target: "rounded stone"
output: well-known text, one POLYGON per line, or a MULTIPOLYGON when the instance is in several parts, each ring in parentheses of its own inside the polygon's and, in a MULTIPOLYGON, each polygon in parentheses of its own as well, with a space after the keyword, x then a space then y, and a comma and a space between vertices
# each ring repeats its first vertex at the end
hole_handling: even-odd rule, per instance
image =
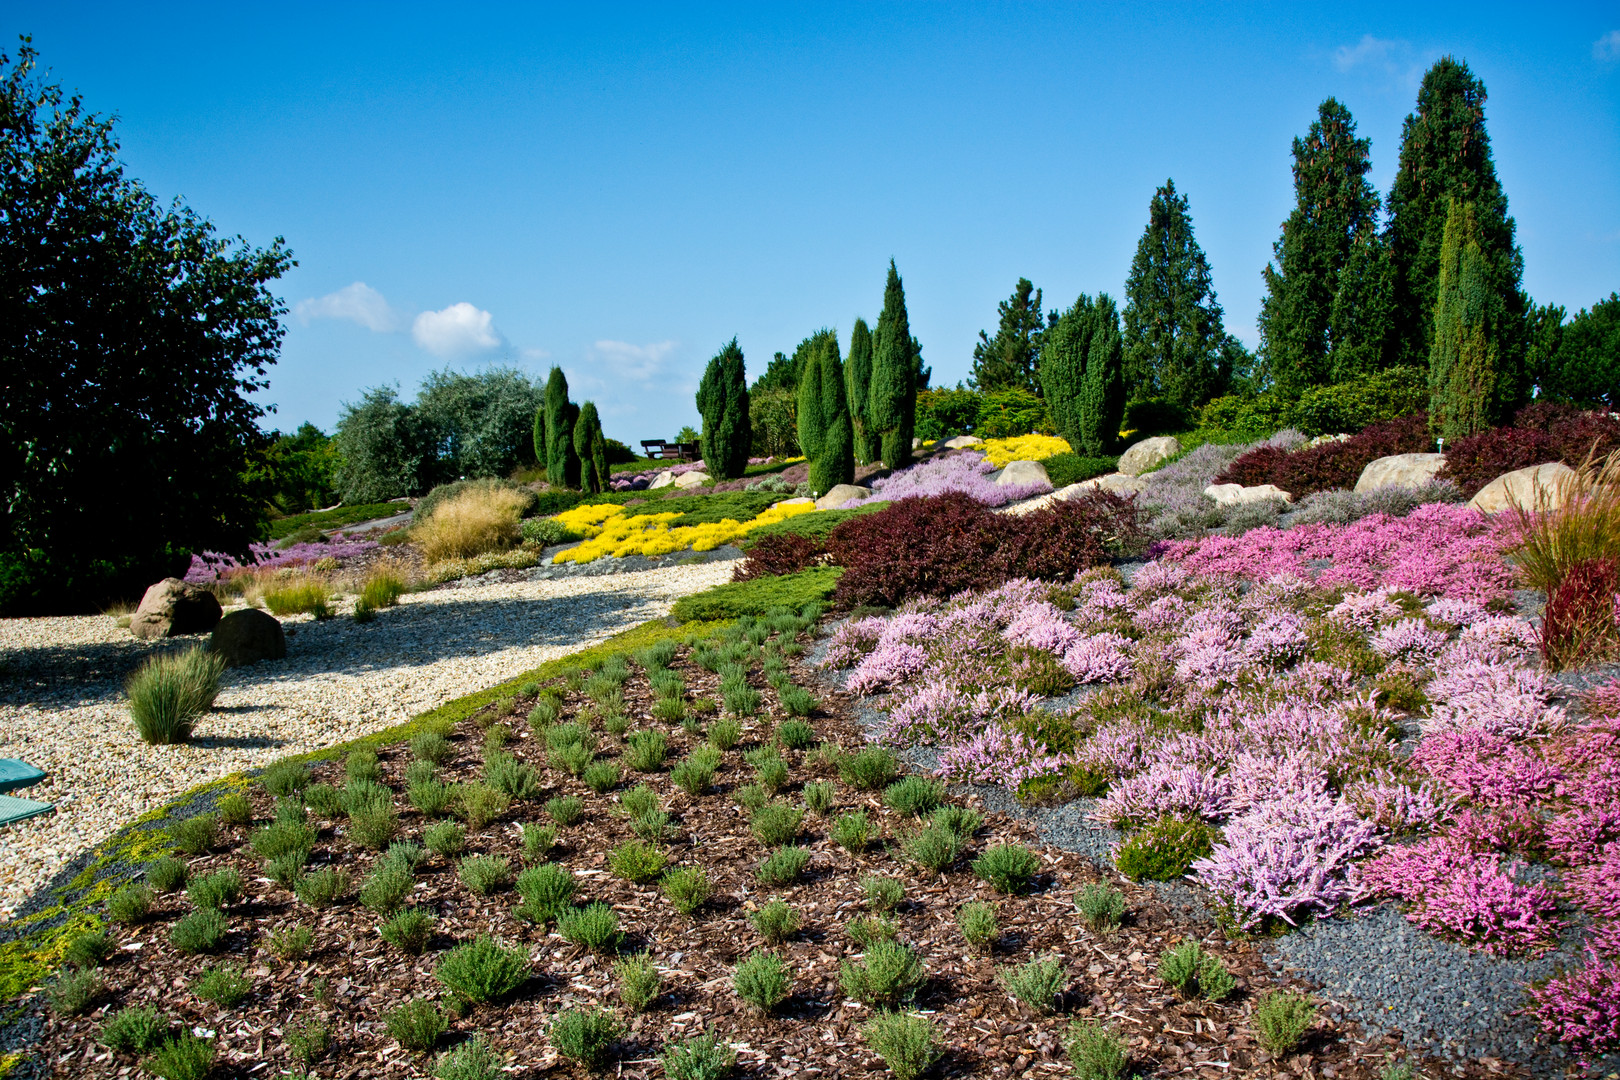
POLYGON ((1559 509, 1567 503, 1577 490, 1575 470, 1560 462, 1550 462, 1517 470, 1501 475, 1482 488, 1469 502, 1469 506, 1484 513, 1493 514, 1516 508, 1535 512, 1559 509))
POLYGON ((1050 478, 1043 464, 1036 461, 1021 460, 1008 463, 997 475, 995 482, 998 486, 1021 484, 1050 483, 1050 478))
POLYGON ((280 621, 263 611, 252 607, 231 612, 221 620, 211 636, 208 648, 223 658, 228 667, 248 666, 261 660, 285 658, 287 652, 284 632, 280 621))
POLYGON ((1391 487, 1420 487, 1428 484, 1445 464, 1445 456, 1439 453, 1409 453, 1376 458, 1364 468, 1354 488, 1355 493, 1364 493, 1391 487))
POLYGON ((1233 484, 1208 485, 1204 490, 1203 494, 1213 499, 1217 505, 1226 506, 1277 500, 1292 503, 1292 496, 1286 491, 1272 484, 1248 486, 1233 484))
POLYGON ((136 638, 146 640, 210 631, 220 622, 222 609, 216 597, 209 591, 170 577, 148 588, 130 622, 129 629, 136 638))
POLYGON ((1130 446, 1120 458, 1118 471, 1126 475, 1137 476, 1154 468, 1181 452, 1182 446, 1174 436, 1159 436, 1141 440, 1130 446))
POLYGON ((870 489, 852 484, 839 484, 830 489, 827 493, 816 500, 815 504, 818 510, 838 509, 850 502, 869 497, 872 493, 870 489))

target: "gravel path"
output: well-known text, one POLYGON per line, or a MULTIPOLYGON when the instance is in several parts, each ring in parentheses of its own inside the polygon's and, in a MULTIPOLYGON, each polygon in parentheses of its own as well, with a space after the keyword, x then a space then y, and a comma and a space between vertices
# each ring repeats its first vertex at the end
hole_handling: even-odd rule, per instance
POLYGON ((193 743, 172 747, 149 747, 136 736, 120 689, 129 672, 151 651, 184 646, 203 637, 148 643, 136 641, 108 616, 0 620, 0 757, 21 758, 46 771, 47 781, 17 794, 55 803, 56 812, 0 829, 0 918, 10 917, 20 902, 80 851, 108 836, 120 826, 192 786, 290 754, 314 750, 398 723, 452 699, 492 685, 646 620, 666 616, 674 600, 730 579, 731 561, 707 562, 598 575, 470 582, 407 596, 366 625, 341 617, 319 622, 302 615, 283 620, 288 632, 288 659, 227 671, 214 711, 204 718, 193 743))

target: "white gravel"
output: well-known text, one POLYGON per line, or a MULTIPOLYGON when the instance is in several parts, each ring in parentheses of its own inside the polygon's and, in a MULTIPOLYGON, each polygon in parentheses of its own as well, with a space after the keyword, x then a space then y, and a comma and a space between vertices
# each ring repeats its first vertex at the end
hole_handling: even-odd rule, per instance
POLYGON ((122 824, 193 786, 294 753, 310 751, 390 726, 457 697, 488 687, 648 619, 666 616, 674 600, 730 579, 730 561, 599 576, 496 584, 463 583, 461 587, 408 595, 367 625, 342 617, 316 623, 308 615, 287 618, 288 658, 226 672, 215 709, 200 722, 195 740, 185 746, 151 747, 138 740, 122 697, 122 681, 146 654, 205 638, 140 643, 108 616, 0 620, 0 757, 21 758, 48 773, 45 782, 15 794, 55 803, 56 812, 0 829, 0 918, 9 917, 19 903, 79 852, 110 835, 122 824))

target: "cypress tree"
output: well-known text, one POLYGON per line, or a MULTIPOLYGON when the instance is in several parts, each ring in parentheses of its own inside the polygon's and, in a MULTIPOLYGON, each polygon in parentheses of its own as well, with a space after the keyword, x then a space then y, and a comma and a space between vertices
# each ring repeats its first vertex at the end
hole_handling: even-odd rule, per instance
POLYGON ((857 318, 852 331, 848 360, 845 366, 849 410, 852 423, 855 460, 861 464, 869 464, 881 458, 881 441, 871 423, 869 407, 871 377, 873 361, 873 342, 871 333, 863 318, 857 318))
POLYGON ((573 447, 580 463, 581 489, 591 493, 598 493, 607 490, 610 474, 606 458, 606 447, 598 412, 593 402, 587 401, 580 409, 573 431, 573 447))
POLYGON ((568 384, 560 367, 553 365, 545 387, 543 405, 545 415, 548 482, 555 486, 577 488, 580 481, 580 461, 574 448, 573 425, 578 411, 568 399, 568 384))
POLYGON ((1429 423, 1434 435, 1454 440, 1490 427, 1499 358, 1498 332, 1503 316, 1500 302, 1491 286, 1490 263, 1481 245, 1481 233, 1473 205, 1453 199, 1450 203, 1441 251, 1436 305, 1433 316, 1434 336, 1429 368, 1430 400, 1429 423))
POLYGON ((546 431, 545 408, 543 398, 542 403, 536 408, 532 425, 532 441, 535 460, 538 465, 545 467, 547 463, 546 431))
POLYGON ((1023 389, 1039 395, 1042 391, 1038 373, 1041 337, 1044 326, 1042 310, 1042 293, 1028 279, 1020 278, 1011 297, 998 305, 999 322, 998 333, 993 340, 982 329, 973 351, 972 383, 979 390, 1023 389))
POLYGON ((1296 204, 1273 247, 1275 262, 1262 271, 1267 289, 1259 314, 1260 356, 1278 395, 1291 400, 1308 388, 1332 382, 1330 354, 1333 310, 1343 272, 1351 258, 1356 237, 1375 230, 1379 198, 1368 179, 1370 139, 1355 137, 1355 124, 1348 109, 1331 97, 1319 105, 1319 113, 1305 137, 1293 140, 1293 175, 1296 204))
POLYGON ((698 390, 696 404, 704 422, 700 441, 706 470, 715 480, 729 480, 742 476, 746 468, 752 437, 743 353, 734 337, 708 364, 698 390))
POLYGON ((1374 373, 1389 367, 1395 355, 1391 344, 1392 322, 1392 272, 1386 243, 1371 224, 1357 230, 1352 238, 1348 256, 1340 271, 1329 317, 1328 334, 1328 383, 1335 384, 1374 373))
POLYGON ((873 365, 868 402, 868 408, 872 430, 881 435, 881 460, 891 469, 903 467, 911 461, 919 357, 910 333, 902 283, 892 258, 885 289, 885 299, 875 335, 873 365))
POLYGON ((1126 285, 1124 365, 1129 397, 1136 401, 1160 397, 1184 409, 1193 409, 1224 392, 1230 376, 1222 309, 1217 302, 1208 261, 1194 237, 1188 199, 1177 195, 1172 179, 1156 191, 1150 203, 1150 219, 1137 248, 1126 285))
POLYGON ((1115 302, 1105 293, 1093 300, 1084 294, 1045 331, 1040 357, 1039 375, 1057 433, 1076 451, 1095 456, 1110 452, 1117 442, 1125 401, 1122 367, 1123 343, 1115 302))
POLYGON ((1465 63, 1448 56, 1436 62, 1423 77, 1415 111, 1404 121, 1398 171, 1388 200, 1390 216, 1386 232, 1392 266, 1393 343, 1398 363, 1424 366, 1431 356, 1441 256, 1451 199, 1473 204, 1480 248, 1485 260, 1486 286, 1497 295, 1508 320, 1501 328, 1497 399, 1510 407, 1528 396, 1529 384, 1523 369, 1525 299, 1521 291, 1523 262, 1505 195, 1495 171, 1484 115, 1486 89, 1465 63))
POLYGON ((810 462, 808 481, 814 493, 824 494, 836 485, 852 483, 854 473, 853 434, 845 387, 845 375, 835 331, 823 330, 813 336, 811 348, 800 376, 798 406, 798 429, 800 445, 810 462))

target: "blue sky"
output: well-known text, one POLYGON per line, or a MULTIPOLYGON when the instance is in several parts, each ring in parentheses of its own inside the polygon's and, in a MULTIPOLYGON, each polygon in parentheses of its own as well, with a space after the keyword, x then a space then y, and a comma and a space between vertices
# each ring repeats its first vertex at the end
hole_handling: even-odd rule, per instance
POLYGON ((1426 65, 1447 52, 1465 59, 1488 86, 1487 124, 1526 258, 1525 285, 1535 299, 1581 308, 1620 286, 1620 9, 1612 5, 1380 4, 1336 7, 1143 4, 604 6, 167 5, 12 3, 0 9, 7 45, 29 32, 54 80, 83 92, 91 109, 117 115, 127 169, 163 199, 179 195, 222 230, 260 244, 284 235, 300 264, 278 284, 291 310, 281 362, 272 370, 267 426, 331 425, 366 386, 397 382, 409 397, 429 370, 510 362, 537 375, 561 363, 578 400, 597 400, 608 435, 634 443, 696 421, 692 395, 706 359, 735 334, 754 374, 817 327, 877 318, 888 258, 898 260, 913 326, 938 385, 967 377, 973 343, 1020 275, 1042 287, 1046 307, 1068 306, 1080 291, 1120 293, 1154 187, 1170 176, 1188 197, 1230 330, 1253 347, 1263 265, 1292 202, 1289 149, 1327 95, 1339 96, 1373 142, 1374 180, 1386 193, 1396 166, 1400 128, 1426 65))

